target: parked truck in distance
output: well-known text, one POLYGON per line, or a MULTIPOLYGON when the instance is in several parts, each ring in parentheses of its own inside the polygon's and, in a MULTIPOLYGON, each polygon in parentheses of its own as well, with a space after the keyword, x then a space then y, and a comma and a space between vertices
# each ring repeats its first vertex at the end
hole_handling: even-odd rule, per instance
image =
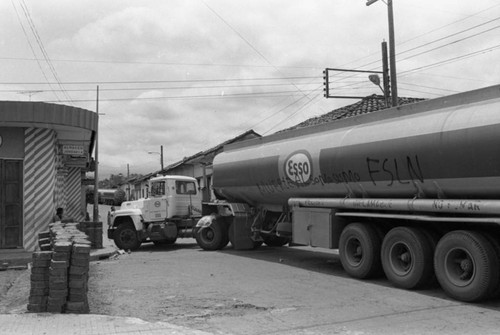
POLYGON ((149 194, 148 198, 131 201, 123 202, 119 210, 112 210, 108 216, 108 238, 113 239, 118 248, 129 250, 137 249, 144 242, 152 242, 156 244, 174 244, 177 238, 188 237, 194 237, 193 231, 201 216, 201 207, 202 197, 196 179, 184 176, 161 176, 153 178, 149 181, 149 194))
POLYGON ((419 289, 438 283, 449 296, 458 300, 471 302, 498 297, 500 291, 500 94, 500 85, 375 112, 316 126, 289 131, 226 146, 214 159, 212 180, 214 191, 226 200, 203 205, 203 219, 199 222, 196 237, 199 245, 205 250, 219 250, 231 242, 236 249, 251 249, 263 243, 277 247, 291 241, 296 244, 338 249, 342 266, 351 277, 362 279, 383 275, 395 286, 407 289, 419 289))

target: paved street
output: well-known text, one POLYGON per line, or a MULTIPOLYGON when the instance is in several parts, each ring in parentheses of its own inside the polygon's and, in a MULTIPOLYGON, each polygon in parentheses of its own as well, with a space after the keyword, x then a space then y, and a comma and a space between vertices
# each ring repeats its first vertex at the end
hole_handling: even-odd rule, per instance
MULTIPOLYGON (((65 334, 70 328, 73 334, 199 334, 203 333, 248 335, 275 334, 500 334, 500 301, 492 301, 482 304, 467 304, 451 300, 438 288, 412 292, 394 288, 383 278, 367 281, 354 280, 346 275, 335 252, 304 247, 262 248, 252 251, 238 251, 229 247, 217 252, 202 251, 192 239, 180 239, 176 245, 159 247, 145 243, 138 251, 92 262, 89 286, 90 315, 77 315, 25 314, 29 284, 29 272, 17 270, 0 272, 0 276, 9 279, 0 306, 5 314, 0 314, 1 334, 24 334, 34 329, 36 334, 65 334)), ((109 247, 114 244, 104 236, 104 244, 109 247)), ((101 215, 105 215, 107 207, 101 205, 101 215)))
POLYGON ((500 334, 498 327, 500 320, 500 301, 494 301, 479 305, 466 304, 448 299, 440 289, 433 289, 413 292, 394 288, 384 279, 361 281, 346 276, 335 253, 306 248, 274 248, 264 247, 254 251, 238 251, 228 248, 218 252, 201 251, 193 239, 186 239, 174 246, 158 248, 151 244, 144 244, 139 251, 121 255, 114 259, 94 263, 92 267, 91 292, 91 309, 94 313, 137 317, 154 322, 161 321, 218 334, 437 334, 500 334))

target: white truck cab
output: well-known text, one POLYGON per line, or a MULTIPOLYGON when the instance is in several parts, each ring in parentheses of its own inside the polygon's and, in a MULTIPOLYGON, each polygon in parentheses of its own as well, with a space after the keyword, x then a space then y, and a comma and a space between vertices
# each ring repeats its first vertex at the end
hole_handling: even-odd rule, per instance
POLYGON ((147 198, 132 201, 124 202, 119 210, 110 212, 108 219, 108 237, 113 239, 118 247, 124 249, 137 249, 141 243, 151 241, 157 244, 173 244, 178 237, 193 237, 193 229, 201 216, 202 196, 195 178, 185 176, 171 175, 151 178, 149 182, 149 194, 147 198))

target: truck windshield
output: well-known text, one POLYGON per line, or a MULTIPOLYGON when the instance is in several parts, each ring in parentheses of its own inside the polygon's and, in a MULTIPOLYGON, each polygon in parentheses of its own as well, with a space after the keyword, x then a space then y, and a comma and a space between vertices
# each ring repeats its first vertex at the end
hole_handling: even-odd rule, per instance
POLYGON ((165 182, 163 181, 159 181, 161 182, 153 182, 151 185, 151 196, 160 196, 165 195, 165 182))
POLYGON ((176 181, 176 193, 179 194, 189 194, 196 195, 196 190, 195 183, 190 181, 176 181))

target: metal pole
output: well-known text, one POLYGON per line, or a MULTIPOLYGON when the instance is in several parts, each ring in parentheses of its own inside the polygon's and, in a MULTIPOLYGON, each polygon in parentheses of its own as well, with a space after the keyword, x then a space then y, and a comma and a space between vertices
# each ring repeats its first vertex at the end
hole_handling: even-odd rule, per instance
POLYGON ((163 172, 164 166, 163 151, 163 145, 161 145, 160 156, 161 154, 161 169, 163 172))
POLYGON ((385 42, 382 42, 382 51, 383 73, 383 78, 384 96, 386 107, 390 107, 389 100, 390 93, 389 74, 388 60, 387 53, 387 42, 383 41, 385 42))
POLYGON ((398 95, 396 73, 396 62, 395 47, 394 26, 393 9, 392 4, 392 0, 388 0, 387 3, 388 9, 389 31, 389 39, 390 67, 392 99, 392 106, 394 107, 398 105, 398 95))
POLYGON ((96 112, 97 120, 96 125, 95 144, 95 148, 94 157, 95 161, 94 182, 94 198, 93 219, 94 222, 99 222, 98 198, 98 168, 99 164, 98 157, 98 127, 99 121, 98 123, 99 117, 99 86, 97 86, 96 97, 96 112))

